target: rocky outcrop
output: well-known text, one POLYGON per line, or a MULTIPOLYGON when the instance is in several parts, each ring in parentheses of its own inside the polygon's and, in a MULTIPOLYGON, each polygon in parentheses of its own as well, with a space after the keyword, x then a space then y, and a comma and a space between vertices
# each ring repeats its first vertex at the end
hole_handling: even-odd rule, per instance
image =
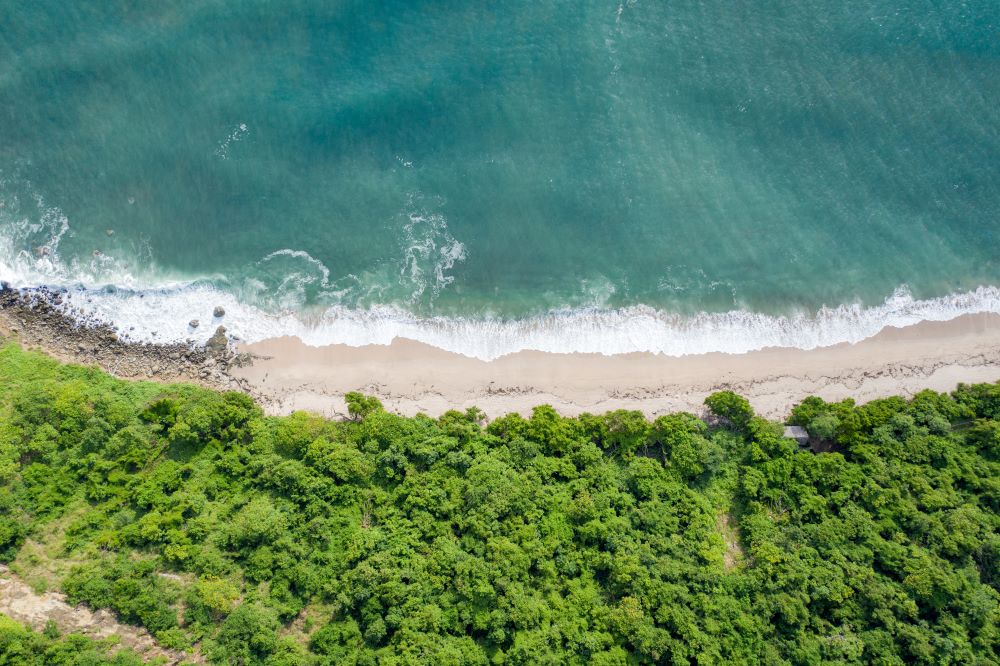
POLYGON ((248 355, 233 353, 225 329, 220 326, 206 345, 197 345, 191 342, 160 344, 130 341, 119 336, 113 328, 98 320, 87 317, 72 307, 71 293, 43 289, 17 290, 0 283, 0 336, 10 336, 26 347, 37 346, 63 361, 97 365, 111 374, 121 378, 154 379, 161 381, 188 381, 224 390, 245 390, 244 382, 231 376, 228 369, 233 365, 248 365, 251 361, 248 355))
POLYGON ((228 340, 225 327, 219 326, 211 338, 207 342, 205 346, 210 353, 217 355, 226 352, 228 349, 228 340))

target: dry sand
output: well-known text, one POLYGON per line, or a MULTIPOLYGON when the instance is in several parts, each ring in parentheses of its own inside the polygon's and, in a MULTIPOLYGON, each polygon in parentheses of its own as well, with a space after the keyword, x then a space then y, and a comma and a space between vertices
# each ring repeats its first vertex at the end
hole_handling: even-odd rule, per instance
POLYGON ((398 340, 387 346, 350 347, 343 345, 309 347, 296 338, 277 338, 242 347, 258 358, 252 366, 230 370, 271 413, 282 414, 301 409, 336 417, 346 412, 343 394, 356 389, 379 397, 389 410, 409 415, 422 412, 435 416, 449 409, 482 408, 490 418, 516 411, 526 415, 536 405, 549 404, 565 415, 625 408, 642 410, 651 416, 682 410, 700 412, 705 396, 718 389, 731 389, 745 395, 761 415, 781 420, 794 404, 810 394, 834 401, 851 396, 860 402, 891 395, 908 396, 924 388, 947 392, 960 383, 992 382, 1000 379, 1000 314, 965 315, 949 322, 925 322, 901 329, 889 328, 863 342, 810 350, 776 348, 736 355, 718 353, 680 357, 668 357, 642 353, 613 356, 522 352, 487 362, 448 352, 409 340, 398 340))

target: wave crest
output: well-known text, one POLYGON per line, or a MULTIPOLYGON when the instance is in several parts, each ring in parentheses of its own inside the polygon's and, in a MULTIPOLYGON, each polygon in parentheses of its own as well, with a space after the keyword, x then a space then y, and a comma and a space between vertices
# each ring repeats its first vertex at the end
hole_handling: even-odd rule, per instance
POLYGON ((888 326, 902 327, 924 321, 945 321, 968 313, 1000 313, 1000 289, 992 285, 933 299, 917 300, 902 286, 877 307, 848 304, 795 315, 777 316, 739 310, 722 313, 704 313, 687 317, 642 305, 616 309, 594 307, 556 310, 520 320, 483 317, 420 317, 400 307, 387 305, 359 308, 336 305, 309 316, 295 312, 273 315, 237 299, 234 295, 203 282, 140 290, 79 287, 69 293, 64 301, 73 314, 95 318, 112 324, 125 339, 165 342, 206 339, 213 332, 206 328, 192 333, 186 323, 193 318, 212 321, 211 312, 215 305, 225 306, 227 330, 243 341, 254 342, 279 336, 294 336, 313 346, 344 344, 352 346, 385 345, 400 337, 486 361, 525 350, 565 353, 597 353, 605 355, 644 352, 676 356, 714 352, 743 353, 770 347, 814 348, 856 342, 872 336, 888 326))
MULTIPOLYGON (((615 286, 602 280, 582 285, 596 305, 553 310, 527 318, 421 316, 396 305, 359 306, 349 292, 380 295, 380 288, 355 275, 332 281, 329 268, 303 250, 281 249, 257 261, 258 275, 224 289, 225 279, 147 283, 130 272, 126 264, 96 250, 92 259, 64 261, 60 256, 60 242, 72 232, 62 211, 49 205, 24 181, 22 191, 10 191, 11 181, 0 175, 0 279, 17 288, 52 287, 68 290, 63 307, 69 314, 110 323, 126 340, 163 342, 204 341, 212 334, 209 326, 190 332, 189 320, 213 321, 212 310, 221 304, 226 310, 225 324, 230 333, 247 342, 292 335, 311 345, 344 344, 355 346, 390 343, 397 338, 409 339, 486 361, 523 350, 612 354, 647 352, 675 356, 713 352, 742 353, 769 347, 813 348, 863 340, 890 326, 901 327, 924 321, 943 321, 971 313, 1000 313, 1000 288, 991 286, 931 299, 916 300, 905 286, 899 287, 882 304, 868 307, 858 303, 781 316, 740 310, 684 316, 643 305, 612 309, 605 305, 615 286), (305 303, 325 300, 333 305, 303 310, 305 303)), ((449 233, 446 219, 417 200, 408 201, 403 231, 404 262, 399 274, 400 283, 408 289, 410 306, 436 297, 454 278, 448 273, 466 257, 465 246, 449 233)), ((701 281, 680 275, 663 288, 688 290, 700 287, 701 281)), ((710 289, 726 287, 712 282, 710 289)))

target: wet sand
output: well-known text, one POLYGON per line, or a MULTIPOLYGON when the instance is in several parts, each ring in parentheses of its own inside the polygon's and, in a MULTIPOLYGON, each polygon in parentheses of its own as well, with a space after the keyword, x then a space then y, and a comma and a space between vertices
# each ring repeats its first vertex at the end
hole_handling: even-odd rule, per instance
POLYGON ((303 409, 334 417, 346 414, 343 394, 356 389, 379 397, 388 409, 407 415, 423 412, 433 416, 450 409, 481 408, 492 418, 511 412, 529 413, 534 405, 549 404, 567 415, 625 408, 642 410, 651 416, 682 410, 700 412, 705 396, 716 390, 731 389, 746 396, 760 414, 781 420, 793 405, 810 394, 833 400, 852 397, 860 402, 891 395, 908 396, 924 388, 947 392, 960 383, 992 382, 1000 379, 1000 314, 965 315, 947 322, 925 322, 904 328, 889 328, 862 342, 809 350, 776 348, 735 355, 717 353, 676 357, 639 353, 611 356, 592 354, 560 354, 524 351, 488 362, 444 351, 415 341, 397 339, 390 345, 309 347, 296 338, 278 338, 240 347, 256 357, 253 365, 229 371, 272 413, 281 414, 303 409))

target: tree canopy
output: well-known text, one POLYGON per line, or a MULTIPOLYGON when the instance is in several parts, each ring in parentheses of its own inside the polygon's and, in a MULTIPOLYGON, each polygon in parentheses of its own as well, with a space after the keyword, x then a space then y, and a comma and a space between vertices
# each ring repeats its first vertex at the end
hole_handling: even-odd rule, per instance
MULTIPOLYGON (((997 664, 1000 650, 1000 385, 986 384, 870 402, 803 400, 790 417, 831 449, 817 455, 782 437, 780 426, 755 416, 746 400, 728 391, 708 397, 708 419, 682 413, 654 419, 626 410, 567 418, 542 405, 528 419, 512 413, 487 423, 479 410, 406 418, 386 412, 375 398, 351 394, 351 419, 335 422, 304 413, 269 418, 244 394, 116 380, 95 369, 67 366, 9 345, 0 348, 0 559, 35 586, 63 589, 71 601, 114 611, 120 621, 145 626, 166 648, 191 648, 218 664, 752 664, 997 664)), ((79 637, 44 637, 0 617, 0 663, 39 663, 79 637)), ((133 656, 90 646, 65 664, 132 663, 133 656)))

